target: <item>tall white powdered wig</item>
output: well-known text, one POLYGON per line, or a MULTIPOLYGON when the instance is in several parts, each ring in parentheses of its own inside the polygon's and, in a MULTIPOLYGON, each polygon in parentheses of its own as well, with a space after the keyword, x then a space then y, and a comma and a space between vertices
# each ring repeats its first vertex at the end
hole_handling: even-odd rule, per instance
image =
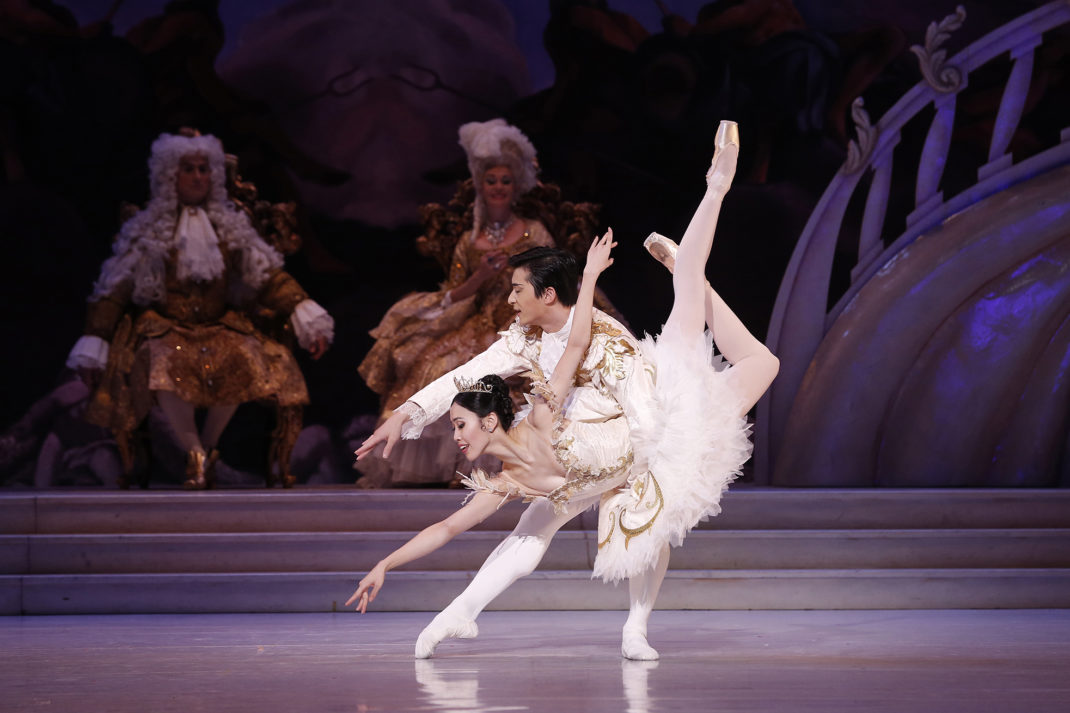
POLYGON ((517 128, 499 118, 484 122, 470 122, 459 127, 459 142, 465 152, 476 195, 472 235, 477 236, 484 222, 486 210, 482 195, 482 182, 484 173, 489 169, 498 166, 507 166, 512 173, 518 197, 536 187, 538 170, 535 148, 529 139, 517 128))

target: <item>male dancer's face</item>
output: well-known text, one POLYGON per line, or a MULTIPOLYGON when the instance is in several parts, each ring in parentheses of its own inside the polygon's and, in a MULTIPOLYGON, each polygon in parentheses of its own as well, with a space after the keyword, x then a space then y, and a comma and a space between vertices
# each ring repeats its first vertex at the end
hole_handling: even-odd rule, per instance
POLYGON ((541 326, 541 322, 548 314, 548 300, 552 300, 554 296, 549 289, 545 291, 542 297, 537 296, 533 286, 530 281, 530 271, 522 266, 515 269, 512 278, 512 289, 507 301, 517 312, 519 323, 524 326, 532 325, 541 326))

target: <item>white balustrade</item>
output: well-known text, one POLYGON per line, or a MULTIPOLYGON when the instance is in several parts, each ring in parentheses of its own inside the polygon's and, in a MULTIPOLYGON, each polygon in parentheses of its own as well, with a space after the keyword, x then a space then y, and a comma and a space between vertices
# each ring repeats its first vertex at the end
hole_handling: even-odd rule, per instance
POLYGON ((850 148, 848 162, 830 184, 807 223, 784 274, 772 315, 767 342, 781 360, 781 372, 766 397, 759 403, 756 430, 755 470, 757 483, 770 482, 776 448, 808 365, 830 326, 866 282, 904 247, 951 215, 996 192, 1070 161, 1070 128, 1061 132, 1060 143, 1016 164, 1007 150, 1019 125, 1032 78, 1035 49, 1042 44, 1044 33, 1070 22, 1070 0, 1056 0, 1021 17, 983 37, 948 60, 940 46, 965 18, 964 9, 929 27, 925 47, 912 48, 921 60, 924 80, 910 90, 872 127, 858 99, 853 113, 860 137, 850 148), (986 164, 978 170, 978 183, 945 200, 940 184, 945 172, 955 116, 957 95, 967 84, 970 73, 999 56, 1007 55, 1013 62, 996 117, 986 164), (873 171, 860 230, 857 263, 851 272, 851 286, 829 311, 827 307, 833 257, 848 203, 866 171, 873 171), (893 176, 893 157, 903 126, 931 105, 935 111, 913 176, 893 176), (887 204, 893 181, 915 180, 915 205, 900 235, 885 248, 881 237, 885 230, 887 204))

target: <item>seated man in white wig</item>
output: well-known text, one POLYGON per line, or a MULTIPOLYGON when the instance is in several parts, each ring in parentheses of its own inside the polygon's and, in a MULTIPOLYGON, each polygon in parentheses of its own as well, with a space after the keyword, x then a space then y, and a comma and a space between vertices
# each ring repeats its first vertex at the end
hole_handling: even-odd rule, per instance
POLYGON ((163 134, 153 143, 150 160, 151 199, 146 207, 124 223, 89 298, 87 327, 68 357, 67 365, 79 371, 95 389, 85 417, 93 423, 110 428, 116 437, 128 476, 133 467, 132 434, 155 402, 161 407, 187 457, 185 488, 200 489, 211 487, 219 437, 240 403, 267 399, 277 404, 279 417, 273 450, 283 485, 293 485, 287 462, 300 425, 301 406, 309 402, 306 384, 290 349, 264 333, 250 317, 267 314, 286 319, 298 343, 318 359, 333 338, 333 319, 283 270, 283 256, 257 234, 246 214, 227 199, 223 147, 216 137, 185 132, 181 135, 163 134), (197 429, 195 410, 206 409, 202 428, 197 429))

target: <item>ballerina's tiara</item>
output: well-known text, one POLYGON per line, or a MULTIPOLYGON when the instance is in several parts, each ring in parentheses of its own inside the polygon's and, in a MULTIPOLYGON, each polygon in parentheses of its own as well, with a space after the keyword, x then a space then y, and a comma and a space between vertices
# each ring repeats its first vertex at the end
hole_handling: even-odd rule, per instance
POLYGON ((493 388, 479 380, 473 380, 462 377, 455 377, 454 382, 458 392, 493 393, 493 388))

